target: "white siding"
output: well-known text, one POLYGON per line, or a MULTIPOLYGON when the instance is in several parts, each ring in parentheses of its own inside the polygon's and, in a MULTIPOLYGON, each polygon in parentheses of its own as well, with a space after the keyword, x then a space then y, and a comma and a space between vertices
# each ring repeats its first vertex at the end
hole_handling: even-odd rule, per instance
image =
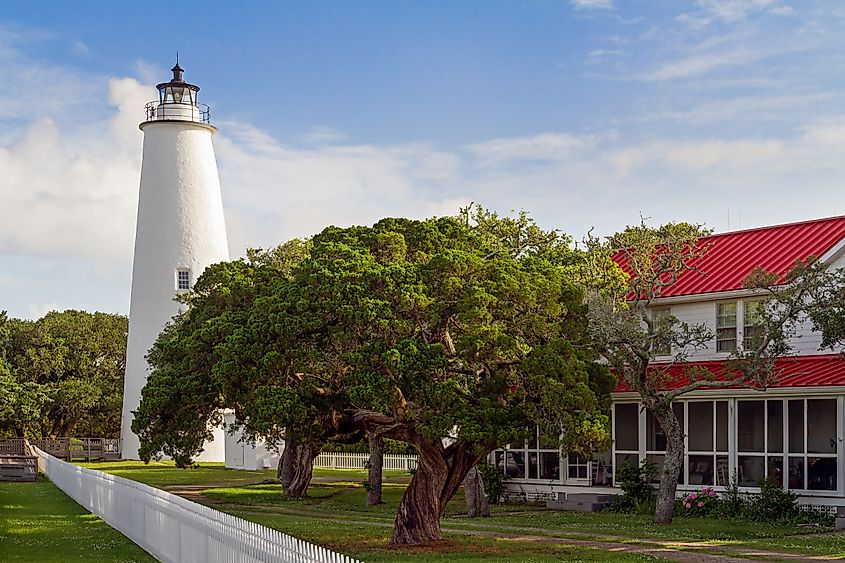
MULTIPOLYGON (((671 313, 681 322, 685 322, 691 325, 704 324, 715 334, 716 328, 716 304, 721 301, 737 301, 736 299, 728 300, 712 300, 675 304, 671 304, 671 313)), ((812 330, 811 323, 804 322, 797 328, 795 336, 792 340, 795 354, 800 355, 831 354, 831 349, 820 350, 821 334, 812 330)), ((729 353, 716 353, 716 343, 715 338, 708 343, 706 348, 695 351, 690 351, 690 358, 699 361, 722 359, 728 358, 729 353)), ((738 312, 738 340, 742 342, 742 325, 740 312, 738 312)), ((841 259, 842 266, 845 266, 845 259, 841 259)))

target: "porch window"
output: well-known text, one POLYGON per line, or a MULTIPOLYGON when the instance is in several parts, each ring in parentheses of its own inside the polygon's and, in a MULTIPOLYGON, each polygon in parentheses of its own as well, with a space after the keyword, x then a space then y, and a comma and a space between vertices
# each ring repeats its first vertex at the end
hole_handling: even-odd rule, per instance
POLYGON ((527 458, 528 460, 528 479, 553 480, 560 480, 560 435, 552 436, 544 434, 539 428, 536 428, 533 435, 529 441, 527 458))
POLYGON ((526 442, 523 440, 516 440, 507 446, 505 450, 496 451, 495 463, 497 467, 501 468, 507 478, 522 479, 526 478, 526 442))
POLYGON ((740 486, 758 486, 761 480, 768 478, 789 489, 802 490, 836 490, 837 458, 836 399, 770 399, 766 400, 741 400, 737 402, 737 469, 740 486))
POLYGON ((615 403, 613 407, 614 417, 614 429, 613 427, 615 459, 614 467, 617 469, 627 462, 635 466, 639 466, 639 403, 615 403))
POLYGON ((687 403, 688 419, 688 450, 687 461, 688 481, 689 485, 710 485, 727 486, 729 479, 728 435, 728 408, 727 401, 691 401, 687 403))
MULTIPOLYGON (((646 414, 646 458, 647 462, 657 465, 658 471, 654 481, 659 480, 665 456, 667 438, 664 432, 656 418, 649 410, 646 414)), ((685 427, 684 418, 684 402, 676 402, 671 406, 683 433, 685 427)), ((684 484, 684 473, 682 469, 679 476, 679 484, 684 484)))
POLYGON ((789 488, 828 491, 837 490, 837 464, 836 399, 790 399, 788 407, 790 430, 788 465, 788 484, 789 488), (799 422, 803 428, 799 431, 799 422))
POLYGON ((732 352, 736 350, 737 340, 737 302, 717 303, 716 343, 717 347, 717 352, 732 352))

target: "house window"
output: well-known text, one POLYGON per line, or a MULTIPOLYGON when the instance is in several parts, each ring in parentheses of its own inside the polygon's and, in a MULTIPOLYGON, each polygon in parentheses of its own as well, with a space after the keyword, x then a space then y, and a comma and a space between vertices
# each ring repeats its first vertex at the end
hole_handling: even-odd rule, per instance
POLYGON ((763 330, 761 314, 763 310, 763 301, 759 300, 753 301, 743 301, 743 348, 746 350, 753 350, 760 346, 763 336, 763 330))
POLYGON ((671 307, 660 307, 652 310, 652 317, 658 337, 654 340, 652 349, 655 356, 659 356, 671 355, 671 344, 672 340, 670 332, 669 320, 671 316, 671 307))
POLYGON ((732 352, 736 350, 737 344, 737 302, 728 302, 726 303, 717 303, 717 309, 716 338, 717 352, 732 352))
POLYGON ((178 269, 176 273, 176 287, 177 291, 183 291, 190 290, 191 288, 190 270, 186 269, 178 269))

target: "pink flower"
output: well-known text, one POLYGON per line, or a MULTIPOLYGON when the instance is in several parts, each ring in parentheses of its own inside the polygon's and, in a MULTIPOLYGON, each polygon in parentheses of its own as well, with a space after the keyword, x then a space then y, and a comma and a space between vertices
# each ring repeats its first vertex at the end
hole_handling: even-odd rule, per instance
POLYGON ((691 508, 691 504, 688 502, 684 504, 685 508, 689 509, 691 508))
POLYGON ((704 505, 704 503, 700 501, 700 502, 697 503, 697 507, 702 508, 704 505))
POLYGON ((690 499, 694 499, 697 498, 697 493, 691 493, 690 495, 690 499))

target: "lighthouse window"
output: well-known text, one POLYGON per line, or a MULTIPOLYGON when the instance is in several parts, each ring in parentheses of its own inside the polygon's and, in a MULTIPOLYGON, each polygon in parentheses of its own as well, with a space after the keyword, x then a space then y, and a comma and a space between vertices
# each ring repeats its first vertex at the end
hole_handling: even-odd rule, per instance
POLYGON ((181 291, 190 289, 190 271, 187 269, 177 269, 176 289, 181 291))

